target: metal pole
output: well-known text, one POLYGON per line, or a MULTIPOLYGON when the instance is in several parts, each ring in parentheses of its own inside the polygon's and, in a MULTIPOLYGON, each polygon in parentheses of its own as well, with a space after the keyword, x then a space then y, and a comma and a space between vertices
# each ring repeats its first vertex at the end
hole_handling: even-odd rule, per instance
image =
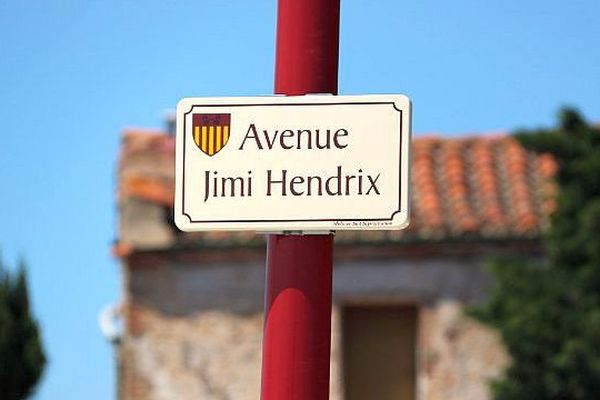
MULTIPOLYGON (((261 400, 327 400, 329 396, 329 376, 331 324, 332 259, 333 235, 269 235, 267 247, 267 276, 266 285, 261 400)), ((275 76, 275 94, 300 95, 312 93, 337 93, 339 26, 339 0, 278 0, 277 40, 275 76)))

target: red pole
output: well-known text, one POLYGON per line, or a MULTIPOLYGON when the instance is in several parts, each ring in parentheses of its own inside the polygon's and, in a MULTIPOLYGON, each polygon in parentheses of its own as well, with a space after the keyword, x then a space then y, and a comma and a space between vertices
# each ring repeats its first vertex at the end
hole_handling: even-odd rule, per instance
POLYGON ((326 93, 337 94, 338 73, 339 13, 339 0, 279 0, 278 7, 277 36, 275 75, 275 93, 289 95, 301 95, 311 93, 326 93))
MULTIPOLYGON (((269 235, 267 247, 267 276, 266 285, 261 400, 327 400, 329 396, 329 376, 331 325, 331 303, 333 235, 269 235)), ((339 0, 278 0, 277 40, 275 78, 275 93, 289 95, 301 95, 311 93, 337 93, 339 22, 339 0)))

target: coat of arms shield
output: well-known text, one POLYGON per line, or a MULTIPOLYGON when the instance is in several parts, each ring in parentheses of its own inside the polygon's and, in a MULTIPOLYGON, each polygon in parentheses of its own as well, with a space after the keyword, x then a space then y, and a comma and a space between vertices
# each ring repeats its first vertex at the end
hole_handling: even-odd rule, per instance
POLYGON ((194 142, 200 150, 209 156, 217 154, 228 142, 230 131, 231 114, 217 113, 211 114, 192 114, 192 129, 194 142))

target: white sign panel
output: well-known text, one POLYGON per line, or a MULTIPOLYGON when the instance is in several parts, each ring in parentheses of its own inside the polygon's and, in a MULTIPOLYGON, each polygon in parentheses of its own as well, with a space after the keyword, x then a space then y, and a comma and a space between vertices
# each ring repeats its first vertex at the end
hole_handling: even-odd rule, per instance
POLYGON ((186 231, 222 230, 303 231, 400 229, 408 225, 409 211, 409 183, 411 124, 411 105, 407 97, 399 95, 334 96, 311 95, 290 97, 279 96, 231 98, 187 98, 180 101, 177 109, 175 222, 180 229, 186 231))

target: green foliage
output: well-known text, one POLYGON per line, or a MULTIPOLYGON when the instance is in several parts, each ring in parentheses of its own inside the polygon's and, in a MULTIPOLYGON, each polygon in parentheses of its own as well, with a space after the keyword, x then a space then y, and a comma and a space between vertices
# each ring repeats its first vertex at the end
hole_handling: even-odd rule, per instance
POLYGON ((40 337, 39 328, 31 313, 30 308, 25 266, 21 264, 16 276, 12 277, 0 261, 0 398, 4 400, 18 400, 25 399, 32 394, 34 389, 42 374, 46 361, 40 337))
POLYGON ((551 227, 545 237, 546 259, 537 263, 520 259, 496 259, 491 264, 491 270, 497 282, 487 303, 473 312, 475 316, 498 329, 512 361, 503 378, 493 383, 492 387, 495 400, 583 400, 600 398, 600 131, 585 122, 575 110, 566 109, 561 112, 559 125, 556 129, 531 132, 520 132, 515 135, 524 147, 534 151, 553 154, 560 166, 556 179, 559 188, 557 199, 557 209, 551 217, 551 227))

